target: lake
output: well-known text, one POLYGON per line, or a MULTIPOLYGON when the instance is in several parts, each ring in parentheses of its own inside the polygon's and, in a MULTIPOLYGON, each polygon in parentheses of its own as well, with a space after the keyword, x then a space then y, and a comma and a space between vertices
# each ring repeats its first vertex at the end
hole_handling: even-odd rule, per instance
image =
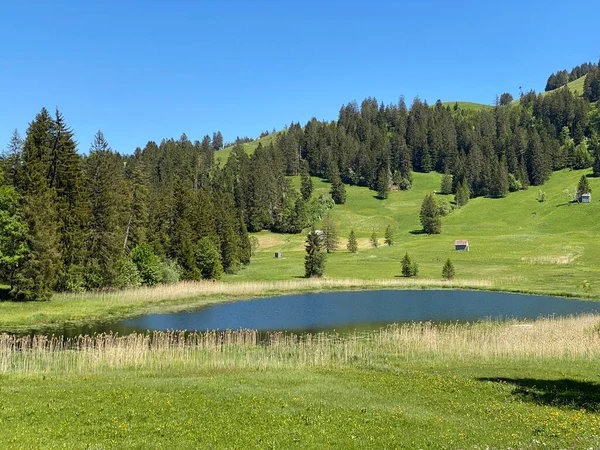
POLYGON ((63 329, 65 336, 106 332, 117 332, 122 335, 131 333, 158 330, 182 330, 195 331, 237 329, 254 329, 264 331, 316 332, 334 330, 340 332, 375 329, 393 323, 417 321, 450 322, 468 322, 484 320, 531 319, 542 317, 575 315, 600 311, 600 303, 561 298, 480 291, 448 290, 382 290, 374 291, 334 292, 293 295, 218 304, 195 311, 170 314, 147 315, 112 324, 86 327, 68 328, 63 329))

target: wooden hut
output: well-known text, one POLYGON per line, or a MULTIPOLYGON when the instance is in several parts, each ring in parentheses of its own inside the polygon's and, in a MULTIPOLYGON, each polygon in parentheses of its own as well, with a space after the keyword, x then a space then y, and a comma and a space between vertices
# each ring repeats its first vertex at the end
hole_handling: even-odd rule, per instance
POLYGON ((454 246, 455 244, 455 250, 460 251, 469 251, 469 244, 468 240, 455 240, 454 246))

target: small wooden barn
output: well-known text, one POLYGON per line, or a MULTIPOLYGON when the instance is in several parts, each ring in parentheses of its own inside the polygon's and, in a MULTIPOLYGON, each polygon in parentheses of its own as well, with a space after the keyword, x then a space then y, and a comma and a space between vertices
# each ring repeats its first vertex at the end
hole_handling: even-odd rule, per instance
POLYGON ((468 240, 455 240, 454 246, 455 244, 455 250, 460 251, 469 251, 469 244, 468 240))
POLYGON ((591 193, 583 193, 581 196, 581 203, 590 203, 591 201, 591 193))

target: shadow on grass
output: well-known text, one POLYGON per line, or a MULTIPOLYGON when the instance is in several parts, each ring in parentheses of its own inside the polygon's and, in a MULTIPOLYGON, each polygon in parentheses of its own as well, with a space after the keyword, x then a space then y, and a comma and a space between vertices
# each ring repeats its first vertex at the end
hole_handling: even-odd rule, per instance
POLYGON ((408 233, 415 235, 427 234, 421 229, 417 229, 419 230, 412 230, 408 233))
POLYGON ((2 286, 1 288, 0 286, 0 301, 8 301, 12 300, 11 296, 10 295, 10 289, 11 288, 2 286))
POLYGON ((512 394, 516 396, 521 400, 545 406, 565 407, 576 410, 583 409, 589 412, 596 412, 600 411, 600 384, 586 381, 580 381, 569 379, 551 380, 527 378, 479 378, 478 381, 485 381, 509 384, 514 386, 512 394))

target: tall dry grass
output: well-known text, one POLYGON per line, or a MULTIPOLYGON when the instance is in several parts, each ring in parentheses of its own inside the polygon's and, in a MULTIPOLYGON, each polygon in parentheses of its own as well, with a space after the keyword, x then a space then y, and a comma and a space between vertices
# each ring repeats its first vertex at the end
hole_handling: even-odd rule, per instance
POLYGON ((600 358, 600 334, 597 327, 600 316, 587 315, 578 317, 541 319, 534 322, 485 322, 469 324, 436 325, 429 323, 414 323, 390 326, 375 332, 358 333, 343 336, 335 334, 298 335, 281 333, 262 334, 251 330, 197 333, 174 332, 156 332, 151 335, 137 334, 122 336, 106 334, 65 339, 60 337, 0 335, 0 374, 28 374, 57 371, 64 373, 94 373, 121 369, 214 368, 292 368, 337 366, 345 364, 375 364, 380 358, 392 356, 401 359, 446 359, 450 360, 520 358, 591 360, 600 358))
POLYGON ((190 281, 169 285, 161 285, 150 287, 145 287, 116 291, 76 293, 62 294, 58 297, 68 300, 90 300, 113 301, 147 302, 223 295, 235 297, 247 297, 265 295, 273 293, 288 293, 325 290, 345 290, 375 288, 417 288, 421 287, 458 288, 488 288, 496 284, 491 280, 452 280, 448 281, 433 279, 393 279, 373 280, 351 279, 316 279, 309 279, 255 282, 239 282, 233 283, 202 281, 190 281))

